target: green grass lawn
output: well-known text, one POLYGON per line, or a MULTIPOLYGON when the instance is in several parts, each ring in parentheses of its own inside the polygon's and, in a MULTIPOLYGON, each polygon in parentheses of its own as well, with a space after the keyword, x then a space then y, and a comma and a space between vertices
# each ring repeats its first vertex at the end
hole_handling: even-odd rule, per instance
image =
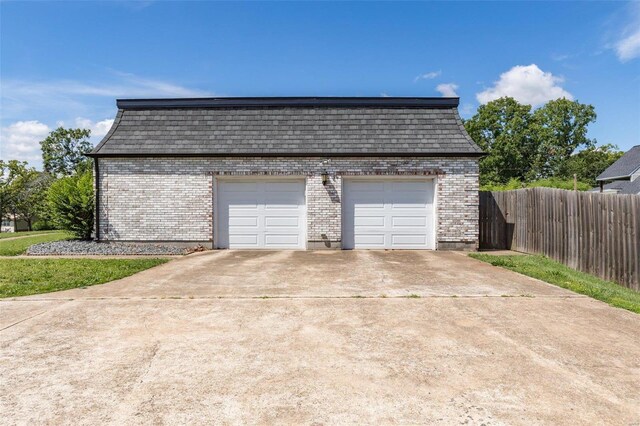
POLYGON ((40 235, 55 233, 58 233, 62 231, 51 230, 47 230, 45 231, 30 231, 10 232, 12 233, 4 232, 0 233, 0 240, 8 238, 23 237, 27 236, 40 235))
POLYGON ((640 293, 612 282, 603 280, 589 274, 574 270, 560 263, 540 255, 529 255, 498 256, 473 252, 470 257, 532 277, 558 286, 605 302, 613 306, 619 307, 640 314, 640 293))
POLYGON ((24 253, 28 247, 34 244, 54 241, 71 239, 75 237, 71 234, 63 231, 59 231, 54 233, 49 233, 42 235, 38 235, 12 240, 4 241, 0 240, 0 256, 16 256, 24 253))
POLYGON ((23 296, 57 291, 100 284, 122 278, 169 261, 169 259, 157 258, 134 259, 21 259, 0 259, 0 298, 23 296))

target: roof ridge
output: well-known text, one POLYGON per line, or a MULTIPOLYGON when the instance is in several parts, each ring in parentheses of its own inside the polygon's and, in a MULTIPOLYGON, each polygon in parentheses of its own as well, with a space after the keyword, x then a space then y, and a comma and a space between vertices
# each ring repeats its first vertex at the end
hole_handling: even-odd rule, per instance
POLYGON ((266 107, 270 108, 295 107, 299 108, 328 107, 358 108, 367 107, 391 107, 414 108, 456 108, 459 103, 459 98, 454 97, 315 97, 210 97, 206 98, 168 98, 146 99, 116 99, 118 109, 149 109, 172 108, 239 108, 266 107))

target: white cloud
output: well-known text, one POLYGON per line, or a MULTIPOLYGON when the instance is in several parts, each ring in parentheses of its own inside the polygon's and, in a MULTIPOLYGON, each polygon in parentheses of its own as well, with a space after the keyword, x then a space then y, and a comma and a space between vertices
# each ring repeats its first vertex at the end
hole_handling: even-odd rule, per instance
POLYGON ((115 119, 106 119, 101 121, 95 122, 91 120, 86 118, 79 117, 75 119, 75 124, 77 128, 87 129, 91 130, 91 135, 92 139, 97 138, 102 138, 110 129, 115 119))
POLYGON ((474 105, 469 103, 464 103, 459 109, 460 115, 466 118, 471 116, 475 113, 476 109, 474 105))
POLYGON ((441 71, 431 71, 433 72, 429 72, 416 76, 413 82, 417 82, 421 80, 426 80, 433 79, 441 75, 441 71))
MULTIPOLYGON (((99 81, 56 80, 40 81, 9 79, 0 79, 0 92, 4 119, 16 121, 25 116, 39 117, 63 110, 68 117, 102 115, 112 107, 115 98, 122 98, 143 97, 147 98, 160 97, 200 97, 213 96, 214 94, 204 90, 194 89, 168 81, 140 77, 133 74, 111 71, 99 81), (95 110, 99 104, 101 109, 95 110)), ((50 116, 50 121, 58 120, 60 117, 50 116)))
POLYGON ((623 62, 640 57, 640 23, 638 23, 639 28, 637 29, 635 33, 632 33, 615 43, 615 48, 618 58, 623 62))
POLYGON ((477 100, 483 104, 502 97, 512 97, 519 102, 531 105, 535 107, 543 104, 550 100, 561 98, 573 99, 573 95, 560 86, 564 79, 547 72, 543 72, 535 63, 527 66, 515 66, 508 71, 500 75, 500 79, 494 83, 494 86, 476 94, 477 100))
POLYGON ((440 92, 443 97, 456 97, 458 96, 456 92, 459 86, 457 84, 451 83, 442 83, 444 84, 439 84, 436 88, 437 91, 440 92))
POLYGON ((202 97, 215 95, 210 92, 159 79, 147 78, 128 73, 108 70, 108 72, 87 81, 73 80, 44 80, 0 79, 0 103, 2 110, 0 126, 0 158, 25 160, 37 167, 41 165, 41 156, 38 143, 51 130, 49 126, 79 127, 91 129, 92 134, 91 141, 95 143, 107 133, 113 123, 113 119, 102 119, 115 112, 115 98, 150 97, 202 97))
POLYGON ((40 147, 39 142, 45 138, 51 130, 47 125, 35 120, 29 121, 19 121, 2 128, 0 132, 0 158, 6 160, 17 159, 23 161, 27 161, 33 165, 36 163, 40 163, 41 159, 40 147))
POLYGON ((614 32, 617 33, 616 40, 607 46, 613 48, 618 58, 622 62, 626 62, 640 57, 640 2, 630 2, 628 6, 622 9, 617 19, 614 19, 617 28, 623 28, 614 32))
POLYGON ((16 80, 2 80, 3 97, 11 99, 35 97, 39 98, 56 97, 91 96, 115 98, 120 97, 197 97, 212 96, 209 92, 190 88, 160 80, 140 78, 132 74, 116 72, 119 81, 107 83, 88 83, 70 80, 58 80, 41 82, 16 80))

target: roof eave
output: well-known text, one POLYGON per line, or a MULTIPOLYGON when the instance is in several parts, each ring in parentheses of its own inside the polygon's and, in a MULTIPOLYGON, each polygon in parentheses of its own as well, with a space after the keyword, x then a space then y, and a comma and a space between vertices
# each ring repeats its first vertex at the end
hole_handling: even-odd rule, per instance
POLYGON ((454 152, 438 153, 394 152, 365 152, 343 153, 243 153, 110 153, 90 152, 83 155, 93 158, 156 158, 160 157, 167 158, 202 157, 206 158, 211 157, 291 157, 295 158, 304 157, 462 157, 477 158, 487 155, 483 152, 454 152))
POLYGON ((630 178, 633 173, 630 174, 621 176, 603 177, 598 177, 597 176, 596 181, 601 182, 608 181, 621 180, 625 180, 630 179, 630 178))

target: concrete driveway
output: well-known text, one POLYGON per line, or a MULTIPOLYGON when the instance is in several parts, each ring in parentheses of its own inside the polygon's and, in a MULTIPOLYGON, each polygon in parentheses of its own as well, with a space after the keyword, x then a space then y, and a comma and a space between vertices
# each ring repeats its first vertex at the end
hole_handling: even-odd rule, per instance
POLYGON ((134 424, 217 423, 353 424, 372 423, 560 424, 565 423, 640 424, 640 316, 471 259, 458 252, 269 252, 222 251, 191 255, 131 277, 99 286, 0 302, 0 423, 134 424))

